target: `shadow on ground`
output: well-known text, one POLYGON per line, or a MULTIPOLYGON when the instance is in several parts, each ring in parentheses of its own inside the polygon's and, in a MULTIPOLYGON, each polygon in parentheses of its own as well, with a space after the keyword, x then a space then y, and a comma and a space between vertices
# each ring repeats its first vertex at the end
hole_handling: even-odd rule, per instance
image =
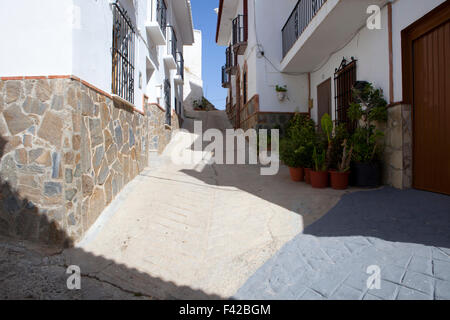
POLYGON ((415 190, 399 190, 386 187, 380 190, 353 193, 349 195, 345 195, 337 205, 318 221, 305 229, 304 233, 320 237, 335 237, 358 236, 374 237, 388 241, 420 244, 438 247, 450 248, 450 196, 415 190))
MULTIPOLYGON (((304 183, 291 182, 288 170, 285 166, 281 166, 278 174, 274 176, 261 176, 260 171, 260 166, 236 165, 219 165, 215 164, 205 166, 200 172, 196 170, 181 170, 185 173, 209 184, 222 187, 233 187, 261 198, 271 203, 302 215, 307 234, 323 237, 361 236, 374 237, 389 241, 423 244, 433 246, 450 248, 450 196, 437 194, 415 190, 399 190, 388 187, 376 190, 361 190, 351 189, 345 192, 328 189, 321 190, 313 189, 304 183)), ((214 120, 209 117, 203 127, 203 131, 212 127, 218 127, 214 120)), ((223 110, 208 114, 218 117, 225 115, 223 110)), ((193 132, 191 126, 188 131, 193 132)), ((209 144, 204 142, 203 147, 209 144)))
MULTIPOLYGON (((73 248, 74 243, 63 230, 59 229, 56 223, 52 221, 29 200, 20 196, 8 181, 0 180, 0 299, 219 299, 221 298, 186 286, 180 286, 172 282, 152 276, 103 257, 94 255, 79 248, 73 248), (72 265, 80 266, 81 272, 81 290, 68 291, 67 280, 70 275, 66 273, 67 267, 72 265), (49 245, 57 242, 57 246, 49 245)), ((7 142, 0 136, 0 160, 7 142)))

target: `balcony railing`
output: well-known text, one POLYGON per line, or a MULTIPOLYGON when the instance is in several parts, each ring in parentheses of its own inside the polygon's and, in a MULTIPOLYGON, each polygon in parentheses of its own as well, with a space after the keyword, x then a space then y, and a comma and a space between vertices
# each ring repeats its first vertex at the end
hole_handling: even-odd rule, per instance
POLYGON ((181 76, 182 79, 184 79, 184 58, 181 52, 177 52, 177 74, 181 76))
POLYGON ((288 52, 293 46, 297 40, 307 27, 316 14, 327 0, 299 0, 287 21, 282 30, 282 35, 283 57, 285 57, 288 52))
POLYGON ((236 69, 237 61, 237 56, 232 46, 229 46, 226 50, 226 62, 225 66, 226 70, 230 72, 232 75, 236 74, 237 68, 236 69))
POLYGON ((247 42, 247 24, 246 22, 247 16, 243 15, 238 15, 232 22, 232 44, 237 50, 237 54, 243 54, 245 50, 247 42))
POLYGON ((173 27, 169 27, 171 28, 168 28, 168 33, 170 36, 168 37, 167 54, 172 56, 176 61, 177 57, 177 40, 175 32, 173 27))
POLYGON ((166 35, 167 17, 167 7, 164 0, 157 0, 156 19, 160 27, 163 34, 164 35, 166 35))
POLYGON ((222 66, 222 87, 226 88, 227 87, 229 86, 230 80, 229 74, 227 70, 226 66, 222 66))

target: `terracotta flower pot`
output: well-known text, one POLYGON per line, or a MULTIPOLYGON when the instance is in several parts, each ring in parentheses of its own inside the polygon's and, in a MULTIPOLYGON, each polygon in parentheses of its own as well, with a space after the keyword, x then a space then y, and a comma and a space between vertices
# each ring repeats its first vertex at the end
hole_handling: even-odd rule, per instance
POLYGON ((304 179, 304 169, 302 168, 293 168, 289 167, 291 178, 292 180, 296 182, 303 181, 304 179))
POLYGON ((348 188, 349 182, 349 178, 350 172, 339 172, 335 170, 332 170, 328 173, 330 173, 331 187, 336 190, 344 190, 348 188))
POLYGON ((307 184, 311 184, 310 175, 311 170, 310 168, 306 168, 304 169, 305 173, 305 181, 307 184))
POLYGON ((311 184, 313 188, 327 188, 328 186, 328 172, 324 171, 325 172, 318 172, 311 170, 310 173, 311 184))

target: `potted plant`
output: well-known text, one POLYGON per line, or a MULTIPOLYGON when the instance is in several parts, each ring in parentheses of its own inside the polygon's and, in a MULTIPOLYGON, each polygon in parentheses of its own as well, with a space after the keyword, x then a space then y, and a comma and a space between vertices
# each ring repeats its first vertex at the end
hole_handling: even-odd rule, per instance
POLYGON ((310 176, 311 184, 313 188, 328 188, 328 175, 326 163, 326 152, 324 149, 319 151, 317 147, 314 147, 313 153, 313 157, 314 167, 310 172, 310 176))
POLYGON ((304 176, 304 172, 301 163, 300 158, 297 152, 297 146, 294 140, 290 138, 285 138, 280 141, 280 157, 284 164, 288 166, 290 171, 291 179, 296 182, 303 181, 304 176))
POLYGON ((382 152, 382 148, 381 139, 385 134, 377 128, 376 123, 387 122, 387 102, 383 97, 383 93, 381 89, 375 89, 372 84, 365 82, 358 82, 353 89, 354 102, 350 106, 348 114, 350 119, 358 124, 352 136, 353 154, 353 165, 354 185, 361 187, 378 187, 381 183, 381 168, 379 160, 382 152))
POLYGON ((331 186, 333 189, 340 190, 344 190, 348 188, 349 183, 350 167, 353 151, 353 146, 350 146, 350 150, 346 139, 342 144, 343 149, 342 154, 342 158, 337 167, 337 170, 330 170, 330 174, 331 186))
POLYGON ((286 99, 287 95, 287 86, 282 86, 276 85, 276 87, 275 89, 277 93, 277 98, 278 96, 279 101, 284 101, 286 99))
POLYGON ((295 114, 293 118, 288 123, 284 131, 286 136, 281 140, 280 147, 280 155, 281 159, 290 169, 292 179, 296 181, 303 181, 305 176, 304 172, 304 168, 311 167, 312 152, 314 145, 315 130, 314 132, 315 124, 307 115, 301 114, 295 114))

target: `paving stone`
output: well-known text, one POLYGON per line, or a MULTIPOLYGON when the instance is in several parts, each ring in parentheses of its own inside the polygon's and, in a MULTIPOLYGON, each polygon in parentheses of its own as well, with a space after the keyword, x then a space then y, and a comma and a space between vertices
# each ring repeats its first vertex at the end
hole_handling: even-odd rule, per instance
POLYGON ((377 297, 384 300, 393 300, 395 299, 399 289, 399 285, 388 281, 382 280, 381 279, 380 288, 381 289, 368 289, 367 292, 369 294, 377 297))
POLYGON ((350 287, 343 285, 342 286, 338 288, 335 292, 329 299, 332 300, 361 300, 364 293, 360 291, 350 287))
POLYGON ((450 300, 450 281, 446 281, 438 279, 437 278, 435 285, 435 296, 437 299, 446 300, 450 300))
POLYGON ((416 255, 414 256, 413 256, 410 263, 408 267, 408 270, 414 271, 420 273, 426 274, 431 276, 433 274, 432 267, 432 261, 430 258, 426 258, 422 256, 416 255))
POLYGON ((419 291, 403 287, 400 287, 399 290, 398 297, 397 295, 396 299, 401 300, 431 300, 432 296, 427 295, 420 292, 419 291))
POLYGON ((394 283, 400 284, 403 277, 406 271, 406 269, 399 267, 395 265, 387 265, 382 269, 381 274, 382 279, 384 279, 394 283))
POLYGON ((450 259, 446 260, 448 261, 437 260, 433 260, 433 264, 434 276, 440 279, 450 281, 450 259))
POLYGON ((402 282, 403 285, 407 286, 407 287, 415 290, 420 291, 424 294, 428 295, 432 295, 434 291, 434 279, 431 277, 426 275, 411 271, 407 271, 404 278, 402 282))

